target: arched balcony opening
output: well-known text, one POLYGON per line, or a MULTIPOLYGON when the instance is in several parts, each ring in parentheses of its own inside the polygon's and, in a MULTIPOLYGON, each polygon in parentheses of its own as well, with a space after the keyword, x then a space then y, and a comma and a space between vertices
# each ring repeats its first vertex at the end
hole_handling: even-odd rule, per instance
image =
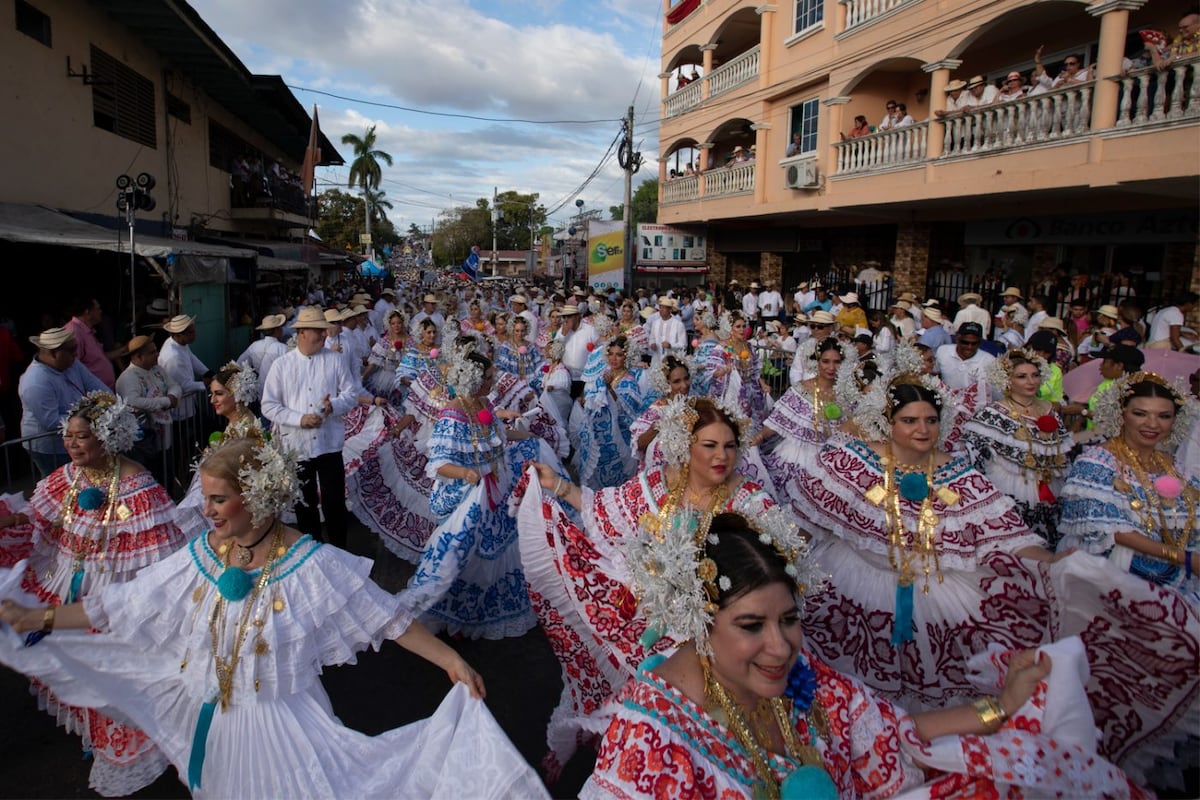
POLYGON ((922 60, 900 57, 876 62, 854 77, 843 90, 843 96, 851 98, 841 111, 842 130, 833 133, 832 140, 837 152, 835 174, 850 174, 909 166, 925 161, 930 122, 929 78, 922 69, 922 60))
POLYGON ((708 85, 707 97, 717 97, 757 78, 759 73, 761 26, 760 17, 753 8, 742 8, 730 15, 715 32, 710 45, 713 49, 711 72, 703 77, 708 85))
POLYGON ((756 134, 749 119, 737 118, 724 122, 713 131, 709 138, 713 145, 707 152, 708 161, 703 178, 703 196, 708 197, 753 193, 756 157, 756 134))
POLYGON ((664 72, 670 74, 667 80, 667 94, 664 100, 664 118, 671 118, 684 113, 698 106, 703 98, 703 86, 700 72, 704 61, 704 53, 698 45, 688 45, 680 50, 671 60, 664 72))
POLYGON ((693 201, 699 197, 700 189, 699 178, 701 150, 696 140, 691 138, 683 138, 674 142, 669 146, 663 159, 664 165, 662 173, 664 177, 660 202, 668 203, 693 201))

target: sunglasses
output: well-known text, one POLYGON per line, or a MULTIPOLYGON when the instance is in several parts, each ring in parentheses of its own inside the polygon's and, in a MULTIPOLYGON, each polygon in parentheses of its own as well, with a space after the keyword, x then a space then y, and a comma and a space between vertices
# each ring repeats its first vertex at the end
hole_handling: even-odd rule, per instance
POLYGON ((1066 66, 1076 66, 1076 67, 1080 66, 1080 62, 1074 61, 1068 61, 1063 63, 1066 66))

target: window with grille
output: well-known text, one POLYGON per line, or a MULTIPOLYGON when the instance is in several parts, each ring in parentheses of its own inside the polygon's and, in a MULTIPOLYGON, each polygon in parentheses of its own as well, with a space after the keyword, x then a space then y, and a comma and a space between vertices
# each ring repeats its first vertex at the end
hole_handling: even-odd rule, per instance
POLYGON ((816 97, 791 107, 790 111, 791 119, 789 141, 791 141, 791 136, 798 133, 801 137, 799 155, 814 153, 817 148, 817 140, 819 113, 819 102, 816 97))
POLYGON ((91 62, 93 101, 93 116, 95 126, 104 129, 148 147, 156 148, 155 88, 153 82, 93 45, 91 49, 91 62))
POLYGON ((795 9, 794 34, 798 34, 820 24, 823 20, 824 0, 795 0, 795 9))
POLYGON ((16 27, 18 31, 27 35, 48 47, 52 46, 51 33, 51 21, 49 16, 24 0, 15 0, 16 27))

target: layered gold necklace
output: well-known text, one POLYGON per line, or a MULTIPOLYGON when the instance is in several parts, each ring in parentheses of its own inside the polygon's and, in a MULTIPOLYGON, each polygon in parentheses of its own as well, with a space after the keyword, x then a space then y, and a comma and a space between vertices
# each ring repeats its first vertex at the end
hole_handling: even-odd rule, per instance
POLYGON ((1159 535, 1158 540, 1168 547, 1186 549, 1196 522, 1197 510, 1196 491, 1180 477, 1168 455, 1157 450, 1152 453, 1149 468, 1143 465, 1137 454, 1119 434, 1109 442, 1108 448, 1113 454, 1121 471, 1114 480, 1113 487, 1117 492, 1127 495, 1130 509, 1141 518, 1142 526, 1148 538, 1154 539, 1156 530, 1159 535), (1166 500, 1161 497, 1149 475, 1151 469, 1161 475, 1175 478, 1182 488, 1179 497, 1172 499, 1169 507, 1173 516, 1178 516, 1178 504, 1182 501, 1186 524, 1176 529, 1168 524, 1166 500), (1139 497, 1129 478, 1143 489, 1145 501, 1139 497))
POLYGON ((61 514, 61 526, 73 555, 72 564, 72 579, 65 603, 74 602, 80 593, 85 564, 89 556, 94 555, 99 563, 97 571, 103 575, 109 544, 109 527, 114 517, 123 521, 133 514, 119 498, 119 486, 121 467, 120 457, 114 457, 102 468, 80 467, 76 468, 64 499, 61 514), (78 511, 99 510, 99 505, 80 506, 81 496, 89 492, 102 493, 103 510, 100 514, 100 536, 95 540, 73 529, 78 511), (80 483, 82 477, 86 477, 91 486, 81 490, 80 483))
MULTIPOLYGON (((1021 474, 1024 479, 1027 473, 1034 479, 1048 484, 1064 469, 1066 461, 1062 448, 1066 437, 1060 436, 1058 431, 1044 431, 1039 428, 1035 430, 1031 428, 1029 423, 1033 404, 1023 405, 1009 395, 1001 405, 1016 425, 1014 436, 1017 440, 1026 444, 1026 453, 1021 463, 1021 474), (1039 457, 1034 448, 1035 442, 1054 448, 1054 453, 1039 457)), ((1034 427, 1038 426, 1035 420, 1034 427)))
POLYGON ((781 800, 781 786, 770 766, 771 722, 780 730, 786 756, 802 765, 823 768, 820 752, 815 743, 818 735, 828 741, 829 734, 828 723, 819 703, 814 696, 810 711, 805 715, 806 741, 802 742, 791 721, 792 701, 785 697, 760 698, 754 712, 750 715, 714 676, 709 658, 700 655, 699 659, 704 680, 707 709, 712 716, 731 731, 752 762, 758 779, 754 786, 753 795, 756 799, 781 800))

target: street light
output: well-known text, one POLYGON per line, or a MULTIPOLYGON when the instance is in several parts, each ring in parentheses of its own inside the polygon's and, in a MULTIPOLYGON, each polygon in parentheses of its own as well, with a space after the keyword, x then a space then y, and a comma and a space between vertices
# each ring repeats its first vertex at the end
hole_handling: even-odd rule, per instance
POLYGON ((136 267, 135 232, 136 214, 138 210, 150 211, 155 208, 156 202, 150 194, 156 184, 155 177, 143 171, 134 178, 124 174, 116 177, 115 184, 118 191, 116 203, 118 211, 124 213, 129 232, 130 251, 131 319, 131 337, 136 336, 136 267))

